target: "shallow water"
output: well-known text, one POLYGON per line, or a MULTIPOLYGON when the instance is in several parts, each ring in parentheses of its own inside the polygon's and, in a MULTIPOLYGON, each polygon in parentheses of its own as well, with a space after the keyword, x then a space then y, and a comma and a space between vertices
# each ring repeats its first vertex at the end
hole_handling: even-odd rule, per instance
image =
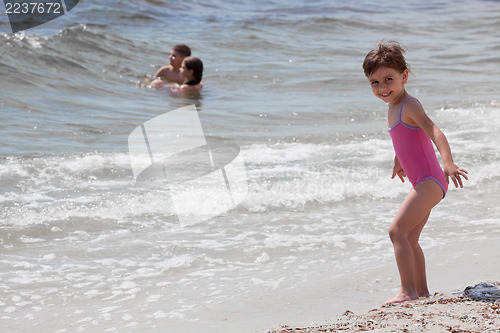
MULTIPOLYGON (((393 153, 385 122, 386 106, 373 96, 360 67, 366 53, 382 39, 396 39, 408 45, 407 59, 413 69, 407 89, 422 102, 431 118, 448 136, 456 162, 470 172, 464 190, 451 189, 444 201, 435 209, 421 239, 424 250, 435 254, 461 242, 487 244, 498 238, 499 160, 499 97, 497 89, 500 70, 499 2, 492 1, 383 3, 364 1, 355 3, 282 1, 233 3, 196 1, 187 4, 158 1, 81 1, 70 13, 45 25, 13 35, 3 14, 0 20, 0 108, 0 320, 4 332, 28 331, 34 327, 47 331, 149 331, 222 332, 262 330, 283 322, 323 319, 325 305, 332 316, 346 309, 375 308, 398 284, 387 228, 409 187, 390 179, 393 153), (241 204, 226 213, 189 226, 179 225, 179 214, 191 215, 211 206, 174 206, 167 189, 147 187, 134 181, 128 153, 128 136, 137 126, 161 114, 195 103, 205 135, 214 140, 228 140, 240 147, 248 182, 248 194, 241 204), (200 96, 182 98, 140 87, 140 82, 166 62, 172 44, 186 42, 205 64, 204 88, 200 96)), ((454 256, 467 257, 472 250, 463 246, 454 256)), ((430 276, 441 262, 428 262, 430 276)), ((214 190, 203 194, 216 199, 222 194, 214 190)), ((448 287, 441 281, 430 281, 431 286, 448 287)))

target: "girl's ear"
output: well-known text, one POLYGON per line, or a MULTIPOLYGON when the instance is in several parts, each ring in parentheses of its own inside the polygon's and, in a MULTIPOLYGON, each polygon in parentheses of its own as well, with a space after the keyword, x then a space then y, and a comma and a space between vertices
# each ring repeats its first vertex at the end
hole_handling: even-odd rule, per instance
POLYGON ((407 69, 405 69, 402 74, 403 76, 402 78, 403 84, 406 84, 408 80, 409 70, 407 69))

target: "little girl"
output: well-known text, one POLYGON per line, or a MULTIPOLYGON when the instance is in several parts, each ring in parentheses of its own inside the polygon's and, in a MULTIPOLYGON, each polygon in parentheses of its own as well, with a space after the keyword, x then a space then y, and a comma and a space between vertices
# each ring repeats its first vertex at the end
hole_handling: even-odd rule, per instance
POLYGON ((467 180, 467 171, 458 167, 453 161, 449 144, 445 136, 427 115, 419 101, 406 92, 405 85, 408 79, 409 69, 404 56, 405 51, 399 43, 382 41, 377 48, 368 53, 363 64, 364 73, 368 78, 374 95, 388 104, 387 122, 396 155, 391 179, 397 175, 403 183, 406 176, 413 186, 396 215, 389 229, 389 235, 394 247, 396 261, 401 281, 401 291, 390 298, 382 305, 407 301, 429 296, 426 278, 424 254, 419 244, 420 234, 428 219, 431 210, 446 194, 450 177, 456 187, 463 187, 461 176, 467 180), (444 173, 438 161, 431 140, 439 150, 443 163, 444 173))

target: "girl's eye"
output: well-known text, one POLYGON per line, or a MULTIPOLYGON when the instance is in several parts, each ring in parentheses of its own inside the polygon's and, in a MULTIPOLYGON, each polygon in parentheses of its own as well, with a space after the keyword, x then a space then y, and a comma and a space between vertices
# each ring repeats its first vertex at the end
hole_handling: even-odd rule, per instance
POLYGON ((386 81, 391 81, 393 79, 391 78, 386 78, 386 81))
POLYGON ((371 84, 372 85, 378 84, 378 81, 372 81, 371 84))

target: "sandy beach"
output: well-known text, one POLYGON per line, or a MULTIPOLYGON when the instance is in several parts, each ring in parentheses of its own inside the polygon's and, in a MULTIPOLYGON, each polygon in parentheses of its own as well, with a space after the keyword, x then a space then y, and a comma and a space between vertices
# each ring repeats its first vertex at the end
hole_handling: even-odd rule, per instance
POLYGON ((331 332, 362 332, 366 331, 379 332, 452 332, 456 333, 463 332, 500 332, 500 292, 498 288, 500 282, 488 282, 465 288, 463 293, 456 295, 450 295, 435 293, 432 297, 404 303, 385 306, 359 315, 347 310, 329 322, 313 327, 291 327, 284 325, 276 329, 269 331, 269 333, 308 333, 331 332))

